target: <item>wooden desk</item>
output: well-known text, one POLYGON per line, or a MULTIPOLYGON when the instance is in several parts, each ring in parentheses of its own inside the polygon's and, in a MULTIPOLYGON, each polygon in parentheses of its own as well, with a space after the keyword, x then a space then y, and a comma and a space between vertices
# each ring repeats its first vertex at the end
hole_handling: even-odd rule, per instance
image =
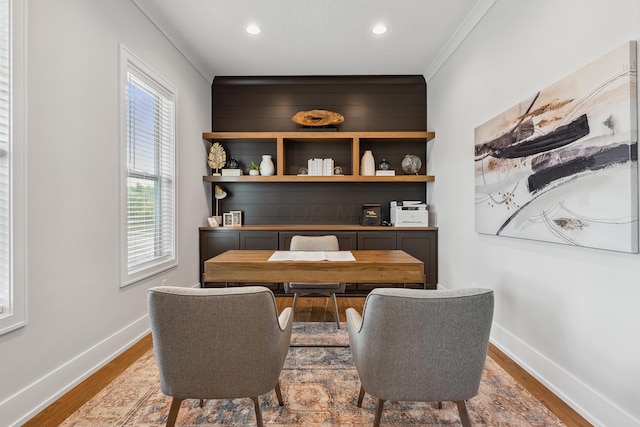
POLYGON ((206 282, 262 283, 303 282, 317 283, 328 282, 359 283, 425 283, 423 262, 400 250, 351 250, 356 261, 268 261, 274 250, 229 250, 206 261, 204 267, 204 278, 206 282))

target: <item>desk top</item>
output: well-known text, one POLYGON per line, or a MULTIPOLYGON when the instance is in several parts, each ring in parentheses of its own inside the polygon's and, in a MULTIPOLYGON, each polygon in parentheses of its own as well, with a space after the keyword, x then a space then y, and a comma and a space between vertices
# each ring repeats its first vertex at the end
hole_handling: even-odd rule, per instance
POLYGON ((267 261, 275 251, 271 250, 230 250, 206 261, 204 268, 206 282, 235 282, 242 283, 253 282, 258 283, 303 282, 317 283, 328 282, 363 283, 424 283, 424 263, 401 250, 350 250, 356 261, 267 261))

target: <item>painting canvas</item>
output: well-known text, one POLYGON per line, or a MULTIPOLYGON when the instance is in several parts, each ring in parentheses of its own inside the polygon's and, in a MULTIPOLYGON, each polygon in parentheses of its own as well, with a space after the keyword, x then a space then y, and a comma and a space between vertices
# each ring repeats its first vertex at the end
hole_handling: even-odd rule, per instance
POLYGON ((637 89, 636 42, 629 42, 485 123, 475 129, 475 232, 632 253, 638 252, 637 89))

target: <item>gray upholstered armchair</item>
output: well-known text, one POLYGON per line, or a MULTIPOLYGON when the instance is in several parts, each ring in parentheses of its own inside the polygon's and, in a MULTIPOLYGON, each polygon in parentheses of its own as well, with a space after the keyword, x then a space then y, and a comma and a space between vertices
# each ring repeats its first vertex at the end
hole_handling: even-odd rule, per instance
MULTIPOLYGON (((340 328, 340 323, 336 297, 336 293, 344 293, 346 288, 346 283, 293 283, 284 283, 284 291, 288 294, 294 293, 294 299, 292 309, 294 313, 296 308, 298 295, 305 295, 314 294, 327 296, 332 298, 337 328, 340 328)), ((294 235, 291 240, 290 246, 290 250, 295 251, 335 251, 339 250, 339 243, 337 237, 334 235, 310 236, 294 235)))
POLYGON ((350 344, 361 385, 357 406, 361 406, 365 391, 378 399, 374 425, 379 426, 384 400, 437 402, 446 401, 456 401, 463 426, 470 426, 465 400, 477 395, 486 357, 494 304, 493 291, 487 289, 435 290, 378 289, 372 291, 366 299, 362 317, 354 308, 348 308, 346 312, 350 344))
POLYGON ((265 287, 257 286, 217 289, 186 288, 163 286, 148 289, 148 301, 154 350, 160 374, 161 388, 164 394, 173 398, 166 426, 174 426, 182 399, 200 399, 201 406, 204 399, 230 399, 248 397, 253 399, 258 427, 263 425, 258 396, 275 389, 279 403, 283 404, 279 383, 279 377, 289 346, 292 327, 291 308, 286 307, 278 317, 273 293, 265 287))

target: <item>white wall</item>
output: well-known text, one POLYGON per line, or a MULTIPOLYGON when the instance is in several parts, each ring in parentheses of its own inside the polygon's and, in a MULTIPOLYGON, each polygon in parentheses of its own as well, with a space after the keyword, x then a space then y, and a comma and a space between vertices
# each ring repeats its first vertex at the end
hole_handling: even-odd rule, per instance
POLYGON ((431 143, 429 169, 437 178, 429 188, 430 206, 439 227, 439 280, 443 288, 457 288, 475 285, 495 289, 496 301, 492 341, 596 426, 640 426, 640 256, 516 239, 475 234, 474 229, 474 128, 500 113, 628 41, 640 39, 640 3, 636 0, 537 0, 498 0, 452 56, 428 83, 428 129, 436 132, 437 138, 431 143))
POLYGON ((199 282, 197 230, 209 214, 202 177, 206 172, 206 150, 201 138, 201 132, 210 129, 210 85, 157 30, 130 0, 87 1, 83 0, 28 0, 28 124, 28 326, 0 337, 0 425, 10 425, 26 421, 81 379, 148 332, 146 289, 162 283, 192 286, 199 282), (123 289, 119 288, 119 137, 118 124, 119 64, 118 59, 120 42, 178 89, 178 196, 179 210, 178 245, 179 267, 123 289))

